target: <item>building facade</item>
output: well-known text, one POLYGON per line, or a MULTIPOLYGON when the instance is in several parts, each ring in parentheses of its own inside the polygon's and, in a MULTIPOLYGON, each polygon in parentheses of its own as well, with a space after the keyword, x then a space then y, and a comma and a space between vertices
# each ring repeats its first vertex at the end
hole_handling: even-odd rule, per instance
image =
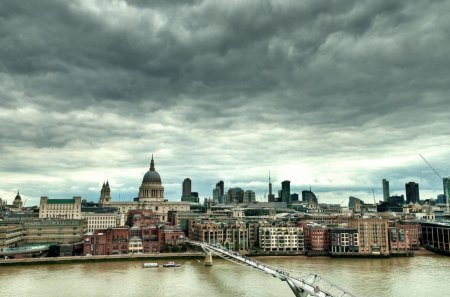
POLYGON ((418 184, 414 182, 410 182, 405 184, 406 198, 406 203, 419 203, 420 198, 419 193, 419 184, 418 184))
POLYGON ((368 218, 362 218, 360 219, 351 219, 348 224, 350 228, 354 228, 358 231, 359 245, 359 254, 364 255, 389 255, 388 219, 368 218))
POLYGON ((81 242, 86 231, 86 224, 84 220, 64 219, 37 219, 35 220, 27 220, 22 222, 23 230, 23 241, 27 244, 42 244, 40 243, 51 244, 55 243, 62 244, 67 244, 81 242))
POLYGON ((22 240, 23 235, 22 226, 19 224, 14 224, 16 225, 12 225, 0 226, 0 253, 4 251, 5 249, 19 246, 23 239, 22 240))
POLYGON ((94 234, 88 234, 84 236, 83 241, 83 254, 98 255, 129 254, 129 227, 118 227, 116 228, 99 229, 95 230, 94 234))
POLYGON ((44 219, 57 219, 80 220, 81 218, 81 197, 76 196, 71 199, 50 199, 46 196, 42 196, 40 199, 39 218, 44 219))
POLYGON ((449 255, 450 255, 450 224, 446 223, 430 222, 421 223, 422 231, 422 244, 426 247, 435 251, 449 255))
POLYGON ((280 198, 281 196, 281 202, 286 202, 284 203, 290 204, 291 203, 290 196, 291 198, 290 185, 290 181, 286 180, 281 183, 282 187, 281 192, 280 198))
POLYGON ((232 250, 248 250, 250 246, 249 237, 249 230, 245 222, 241 221, 234 221, 232 220, 220 222, 215 222, 208 220, 195 220, 190 223, 189 234, 189 238, 193 240, 215 244, 220 244, 232 250))
POLYGON ((330 231, 330 251, 332 255, 359 255, 359 246, 358 233, 356 228, 332 228, 330 231))
POLYGON ((388 201, 389 196, 390 198, 389 181, 385 179, 384 179, 382 181, 383 197, 383 201, 388 201))
POLYGON ((329 239, 329 230, 327 227, 320 225, 307 225, 303 228, 304 234, 305 249, 308 255, 325 255, 329 253, 330 240, 329 239))
POLYGON ((263 226, 259 228, 259 246, 262 251, 266 252, 285 253, 293 252, 294 253, 305 253, 304 235, 302 227, 294 226, 263 226))

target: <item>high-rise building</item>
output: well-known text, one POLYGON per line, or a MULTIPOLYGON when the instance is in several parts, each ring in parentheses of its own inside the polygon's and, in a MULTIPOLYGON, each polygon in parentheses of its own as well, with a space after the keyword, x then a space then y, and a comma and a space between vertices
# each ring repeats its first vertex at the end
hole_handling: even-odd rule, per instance
POLYGON ((410 203, 410 202, 414 203, 418 203, 420 199, 419 192, 419 184, 418 184, 414 182, 410 182, 405 184, 406 198, 406 203, 410 203))
POLYGON ((215 201, 219 203, 225 203, 224 188, 224 182, 222 181, 218 181, 220 182, 216 183, 215 187, 213 190, 213 201, 215 201))
POLYGON ((302 202, 306 202, 310 205, 314 205, 317 206, 318 204, 318 200, 315 194, 310 190, 303 190, 302 193, 302 202))
POLYGON ((182 185, 182 197, 190 197, 191 195, 191 181, 189 178, 185 178, 182 185))
POLYGON ((269 189, 268 202, 275 202, 275 197, 273 193, 272 192, 272 186, 270 174, 270 170, 269 172, 269 189))
POLYGON ((251 190, 246 190, 244 193, 243 202, 246 203, 254 203, 255 201, 255 192, 251 190))
POLYGON ((383 194, 383 201, 388 201, 389 196, 390 198, 389 187, 389 181, 385 179, 382 180, 383 194))
POLYGON ((450 196, 450 177, 446 177, 444 178, 443 179, 444 194, 445 198, 444 203, 447 203, 448 199, 447 201, 449 194, 450 196))
POLYGON ((235 188, 231 188, 228 190, 227 201, 226 203, 242 203, 243 201, 244 192, 241 188, 237 187, 235 188))
POLYGON ((285 202, 289 204, 291 203, 290 196, 291 195, 290 190, 290 181, 286 180, 282 182, 281 198, 281 202, 285 202))
POLYGON ((219 195, 222 196, 224 195, 224 183, 223 181, 219 181, 216 185, 216 189, 220 190, 219 191, 219 195))

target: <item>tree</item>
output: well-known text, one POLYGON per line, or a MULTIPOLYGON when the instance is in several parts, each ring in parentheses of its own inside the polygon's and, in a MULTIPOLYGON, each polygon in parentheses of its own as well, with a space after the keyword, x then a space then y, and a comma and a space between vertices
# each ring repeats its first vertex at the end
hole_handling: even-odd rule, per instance
POLYGON ((164 253, 168 253, 170 250, 170 245, 166 243, 166 245, 165 243, 162 249, 163 254, 164 253))
POLYGON ((174 245, 173 247, 172 245, 172 252, 176 253, 180 251, 180 249, 178 245, 174 245))
POLYGON ((54 245, 50 245, 48 251, 47 257, 58 257, 60 254, 60 249, 59 245, 53 244, 54 245))

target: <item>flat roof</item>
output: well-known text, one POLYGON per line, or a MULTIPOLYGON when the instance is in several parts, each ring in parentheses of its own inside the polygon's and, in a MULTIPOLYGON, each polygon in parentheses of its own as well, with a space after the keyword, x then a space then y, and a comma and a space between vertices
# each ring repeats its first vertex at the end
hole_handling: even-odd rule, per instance
POLYGON ((75 204, 75 199, 71 198, 73 199, 48 199, 47 202, 49 204, 75 204))

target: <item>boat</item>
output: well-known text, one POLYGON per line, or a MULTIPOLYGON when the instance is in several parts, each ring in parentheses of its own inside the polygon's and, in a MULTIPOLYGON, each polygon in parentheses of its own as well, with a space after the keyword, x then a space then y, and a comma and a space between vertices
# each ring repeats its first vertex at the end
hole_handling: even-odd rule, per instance
POLYGON ((182 265, 178 264, 177 264, 173 262, 170 262, 163 264, 163 267, 179 267, 182 265))
POLYGON ((143 266, 144 268, 159 267, 159 264, 157 263, 144 263, 143 266))

